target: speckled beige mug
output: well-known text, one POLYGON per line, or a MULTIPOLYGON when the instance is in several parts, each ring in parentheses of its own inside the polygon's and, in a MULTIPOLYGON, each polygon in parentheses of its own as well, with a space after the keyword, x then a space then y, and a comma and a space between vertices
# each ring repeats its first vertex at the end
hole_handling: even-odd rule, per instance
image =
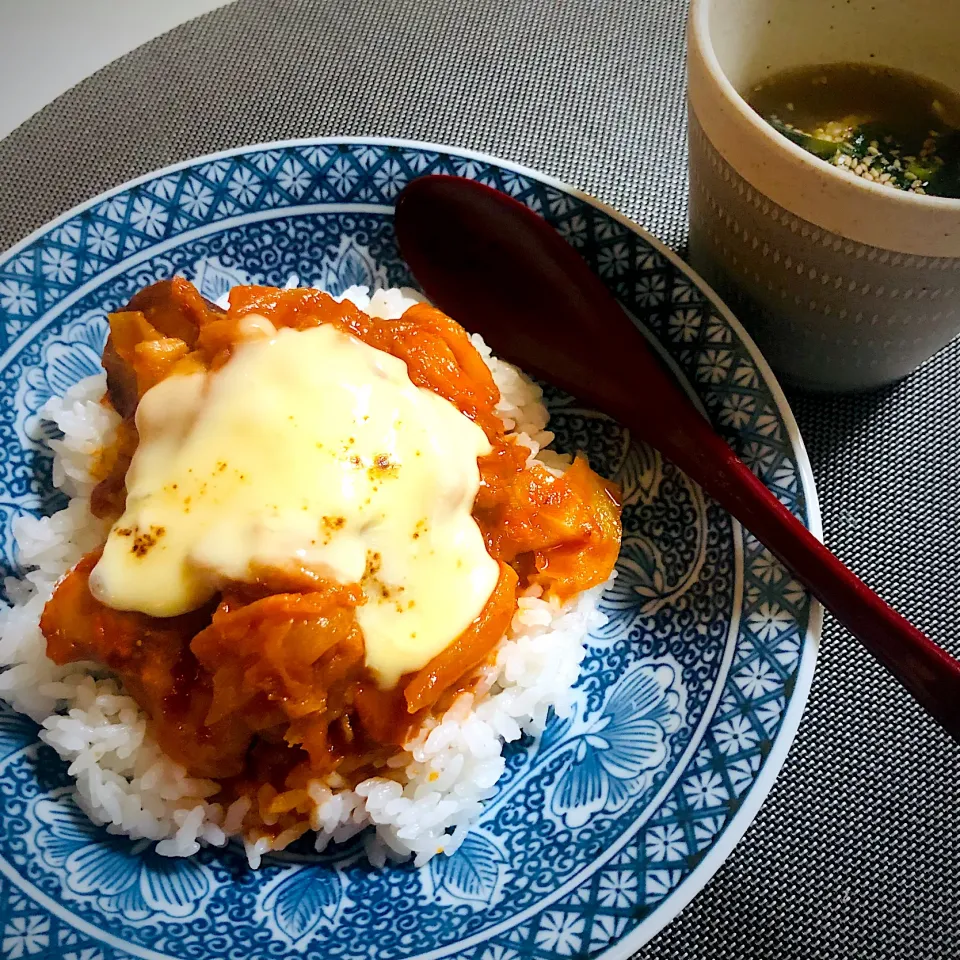
POLYGON ((904 377, 960 332, 960 201, 907 193, 870 183, 822 162, 778 134, 749 108, 739 94, 780 69, 807 64, 857 60, 908 69, 960 90, 960 3, 955 0, 692 0, 688 32, 691 261, 737 311, 776 370, 788 381, 811 389, 866 390, 904 377))

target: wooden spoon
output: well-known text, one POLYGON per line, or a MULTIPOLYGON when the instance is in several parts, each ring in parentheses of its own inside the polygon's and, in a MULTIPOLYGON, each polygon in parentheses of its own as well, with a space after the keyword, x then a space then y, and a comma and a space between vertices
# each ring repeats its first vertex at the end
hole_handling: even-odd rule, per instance
POLYGON ((650 350, 644 337, 579 255, 547 222, 510 197, 474 181, 448 176, 429 176, 410 182, 398 197, 395 226, 401 252, 429 299, 468 329, 480 333, 496 354, 551 382, 612 417, 664 454, 765 544, 822 603, 959 743, 960 739, 960 664, 890 607, 842 563, 789 512, 713 430, 650 350))

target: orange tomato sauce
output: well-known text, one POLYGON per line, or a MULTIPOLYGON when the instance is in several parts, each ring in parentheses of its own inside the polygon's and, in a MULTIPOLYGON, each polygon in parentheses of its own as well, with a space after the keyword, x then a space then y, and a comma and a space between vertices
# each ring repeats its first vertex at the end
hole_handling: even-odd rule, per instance
POLYGON ((113 670, 149 718, 152 733, 164 751, 194 776, 220 780, 222 802, 249 795, 255 802, 245 827, 300 833, 310 806, 306 785, 335 773, 351 784, 376 772, 432 713, 440 714, 460 692, 471 688, 478 667, 493 655, 517 608, 517 591, 538 583, 546 594, 564 599, 607 580, 617 558, 621 534, 618 488, 596 475, 580 456, 561 478, 529 460, 529 450, 507 435, 495 409, 500 394, 484 361, 458 323, 428 305, 413 306, 398 320, 379 320, 316 290, 282 290, 252 286, 234 288, 226 312, 206 302, 188 282, 176 277, 144 289, 110 319, 110 335, 102 357, 109 387, 106 399, 124 418, 112 447, 101 452, 91 508, 97 516, 114 520, 124 511, 126 472, 138 444, 134 417, 140 396, 165 377, 222 367, 242 338, 238 323, 250 313, 265 317, 277 328, 303 329, 329 323, 405 361, 411 381, 444 397, 485 431, 493 451, 479 460, 482 483, 472 511, 491 556, 500 562, 500 575, 492 595, 476 620, 439 655, 386 691, 378 687, 364 666, 364 641, 353 611, 364 600, 360 585, 320 581, 312 574, 264 569, 253 583, 231 583, 207 606, 179 617, 161 618, 110 609, 93 598, 87 583, 100 551, 87 555, 59 584, 40 621, 50 658, 59 664, 93 660, 113 670))

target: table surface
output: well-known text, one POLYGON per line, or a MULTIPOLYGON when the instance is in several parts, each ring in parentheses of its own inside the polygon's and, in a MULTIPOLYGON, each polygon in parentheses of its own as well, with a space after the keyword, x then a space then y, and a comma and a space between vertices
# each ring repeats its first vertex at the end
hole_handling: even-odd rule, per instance
POLYGON ((24 121, 52 100, 115 59, 189 19, 224 5, 228 0, 92 0, 0 0, 0 107, 0 137, 5 137, 24 121))
MULTIPOLYGON (((352 134, 402 136, 481 149, 542 170, 599 196, 681 251, 686 239, 686 169, 683 97, 683 0, 351 0, 239 0, 148 43, 86 80, 0 142, 0 248, 5 248, 65 209, 111 186, 160 166, 230 146, 298 136, 352 134)), ((960 957, 960 749, 932 726, 904 693, 829 617, 808 710, 780 779, 750 830, 721 870, 690 906, 637 957, 664 960, 763 958, 884 958, 934 960, 960 957)), ((910 378, 888 389, 860 397, 791 396, 817 477, 827 544, 890 601, 938 640, 959 654, 960 597, 955 574, 960 508, 960 342, 954 342, 910 378)))

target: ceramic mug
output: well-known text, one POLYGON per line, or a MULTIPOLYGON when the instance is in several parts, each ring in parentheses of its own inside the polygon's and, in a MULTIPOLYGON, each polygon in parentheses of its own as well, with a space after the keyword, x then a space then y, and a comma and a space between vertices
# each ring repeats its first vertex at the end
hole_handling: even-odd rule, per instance
POLYGON ((903 378, 960 332, 960 201, 910 193, 868 182, 816 158, 775 131, 747 105, 742 95, 766 78, 787 68, 820 63, 858 61, 910 70, 960 90, 960 3, 946 0, 693 0, 688 27, 688 104, 690 164, 690 260, 741 316, 777 373, 798 386, 826 390, 864 390, 903 378))

